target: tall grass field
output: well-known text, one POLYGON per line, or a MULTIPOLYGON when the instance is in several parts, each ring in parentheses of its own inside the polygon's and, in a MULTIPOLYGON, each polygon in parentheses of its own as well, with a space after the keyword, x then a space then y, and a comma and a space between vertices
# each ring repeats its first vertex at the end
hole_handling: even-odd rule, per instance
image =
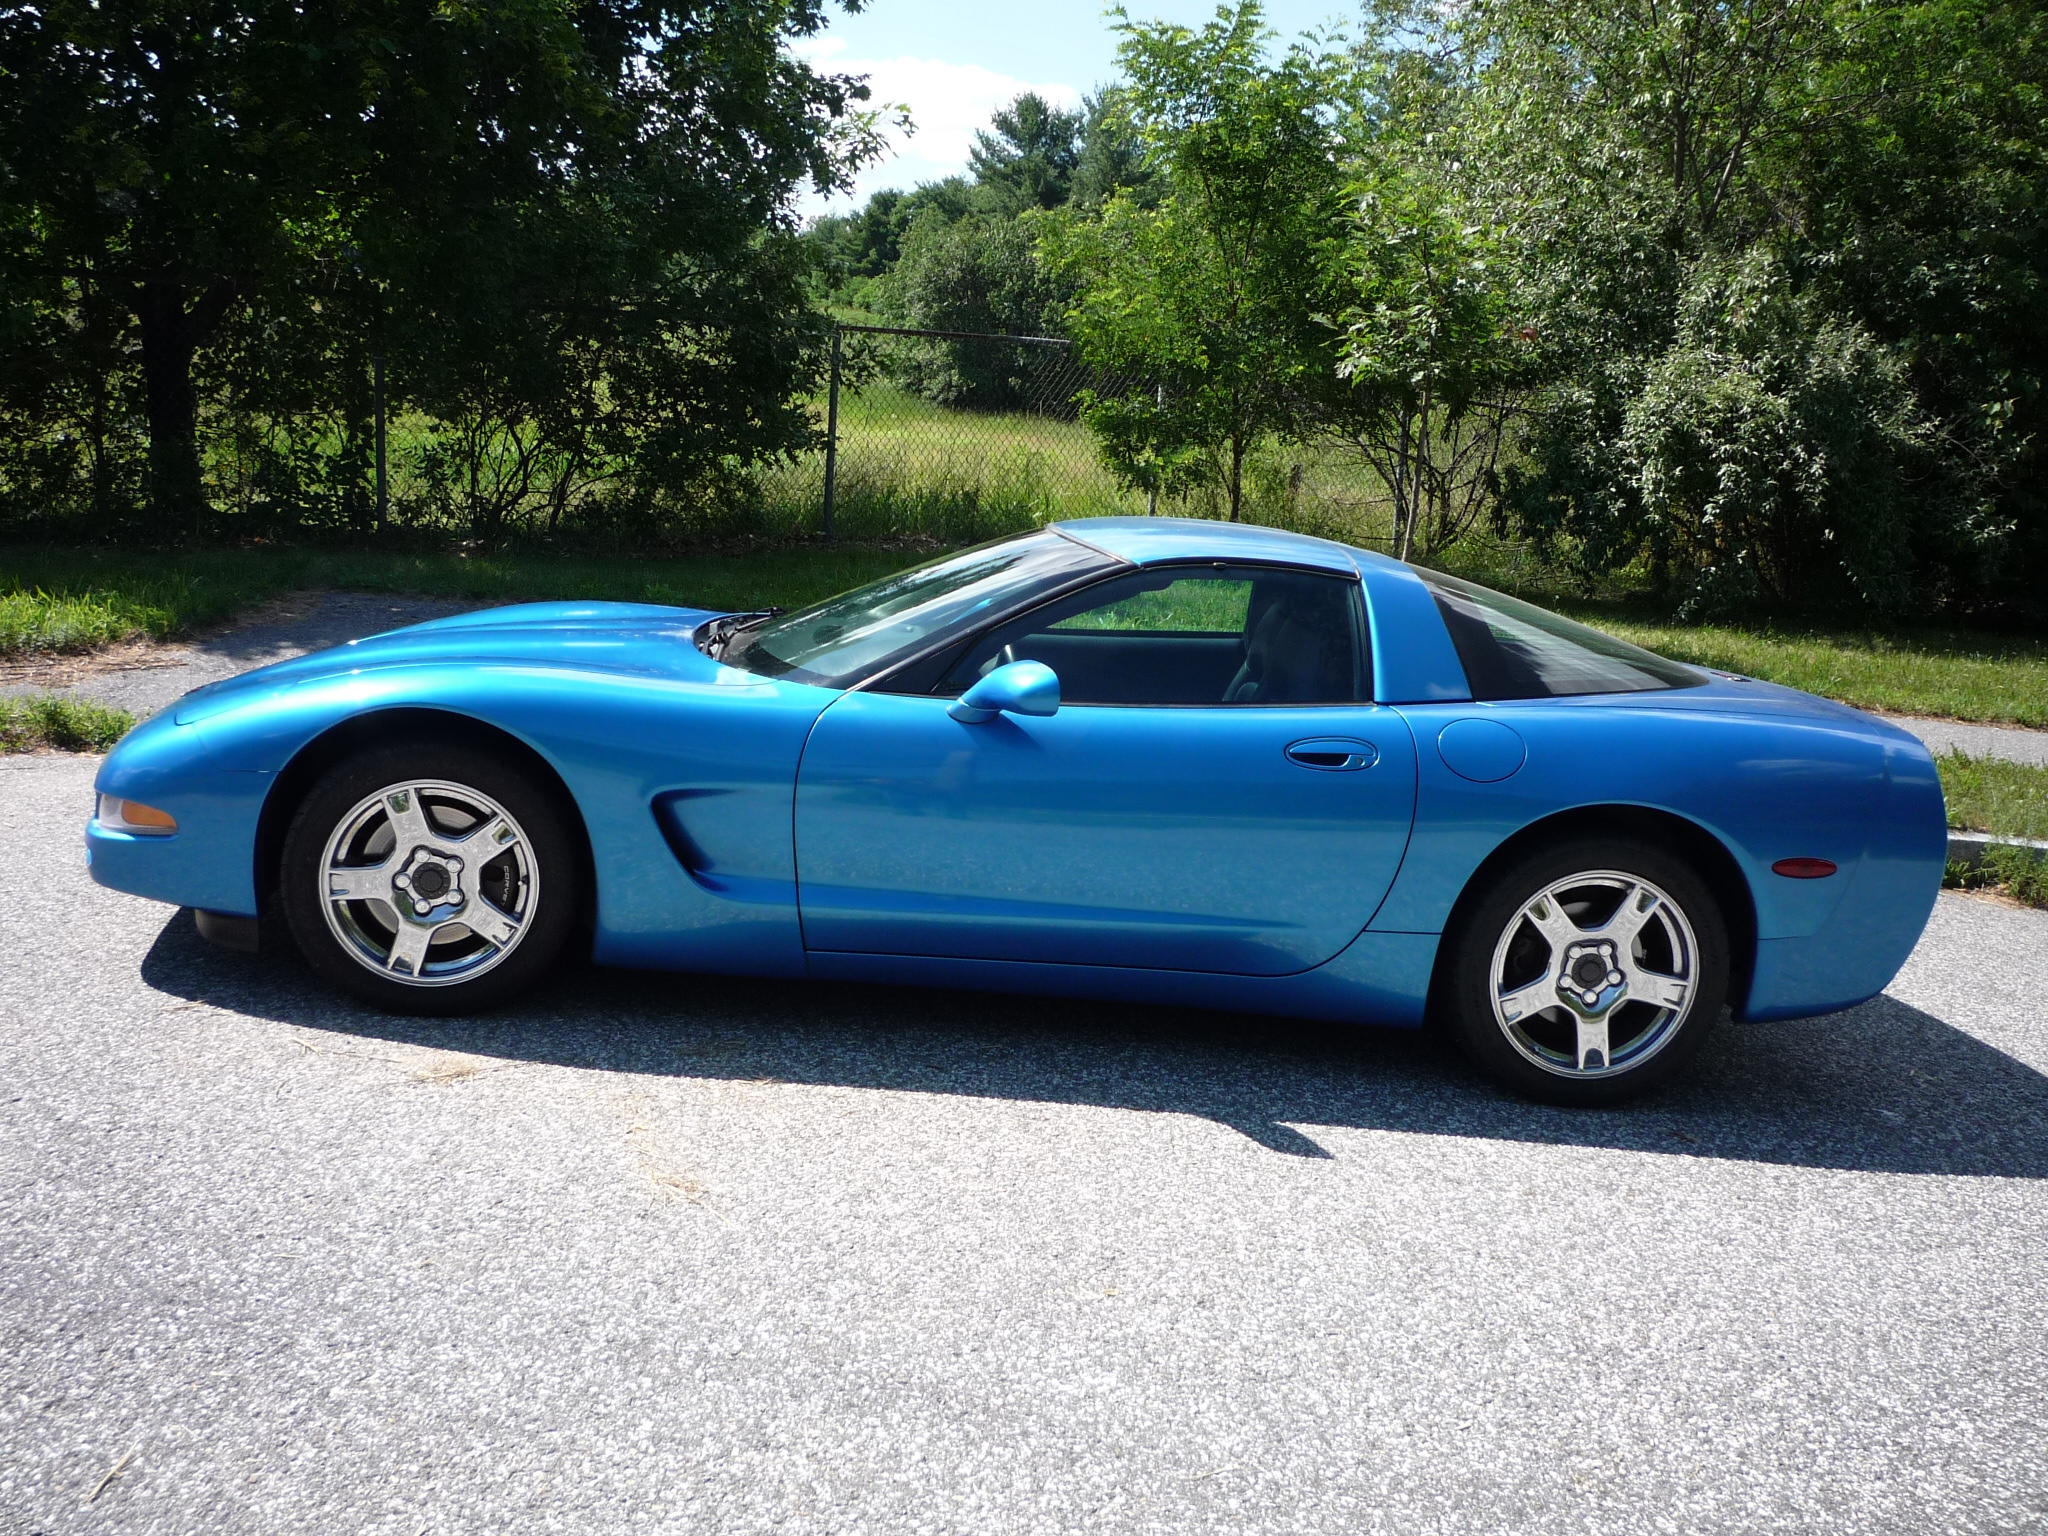
MULTIPOLYGON (((945 408, 898 386, 884 383, 841 393, 835 479, 834 532, 853 538, 913 536, 964 545, 1060 519, 1143 514, 1150 510, 1145 493, 1120 487, 1100 459, 1095 440, 1082 422, 1023 412, 980 412, 945 408)), ((1374 545, 1387 540, 1379 483, 1358 459, 1333 444, 1275 445, 1262 449, 1248 465, 1245 492, 1247 520, 1374 545)), ((764 528, 785 535, 814 531, 822 527, 825 455, 818 452, 756 474, 754 484, 764 528)), ((1156 508, 1163 514, 1214 517, 1228 512, 1217 491, 1209 490, 1183 501, 1168 499, 1156 508)), ((813 404, 822 419, 825 402, 813 404)))

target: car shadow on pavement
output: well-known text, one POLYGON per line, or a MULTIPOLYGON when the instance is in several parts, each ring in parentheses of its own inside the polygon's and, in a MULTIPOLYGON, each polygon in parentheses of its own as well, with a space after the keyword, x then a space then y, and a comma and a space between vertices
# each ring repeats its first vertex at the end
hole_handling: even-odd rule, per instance
POLYGON ((1824 1019, 1772 1024, 1724 1024, 1685 1079, 1619 1109, 1575 1112, 1527 1103, 1491 1087, 1427 1032, 1322 1025, 1267 1017, 968 993, 566 968, 521 1007, 478 1019, 431 1020, 381 1014, 328 991, 292 957, 239 955, 207 945, 183 911, 164 928, 142 963, 142 979, 157 991, 249 1016, 337 1034, 601 1072, 827 1085, 1107 1107, 1202 1117, 1231 1127, 1278 1154, 1329 1158, 1317 1128, 1360 1128, 1641 1151, 1859 1171, 2048 1178, 2048 1076, 1937 1018, 1886 996, 1824 1019))

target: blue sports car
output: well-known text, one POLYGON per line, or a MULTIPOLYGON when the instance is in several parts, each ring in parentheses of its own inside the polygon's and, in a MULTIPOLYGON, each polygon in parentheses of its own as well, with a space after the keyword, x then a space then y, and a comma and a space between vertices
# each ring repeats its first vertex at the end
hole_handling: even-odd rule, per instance
POLYGON ((1778 686, 1677 664, 1488 589, 1332 542, 1247 526, 1140 517, 1059 524, 948 556, 797 613, 718 614, 640 604, 558 603, 499 608, 399 630, 200 688, 123 739, 100 771, 88 857, 102 885, 196 909, 203 934, 243 949, 276 917, 321 977, 389 1011, 456 1014, 517 997, 572 943, 621 966, 1067 994, 1411 1027, 1435 1017, 1480 1067, 1523 1093, 1573 1105, 1613 1101, 1678 1072, 1725 1007, 1752 1021, 1826 1013, 1878 993, 1915 945, 1941 882, 1946 816, 1932 759, 1916 738, 1859 712, 1778 686))

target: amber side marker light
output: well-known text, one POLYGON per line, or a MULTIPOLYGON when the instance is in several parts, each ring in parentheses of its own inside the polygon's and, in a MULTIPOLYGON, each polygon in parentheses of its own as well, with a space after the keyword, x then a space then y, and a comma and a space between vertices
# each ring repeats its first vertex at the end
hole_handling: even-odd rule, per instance
POLYGON ((96 820, 101 827, 108 830, 143 836, 170 836, 179 830, 175 820, 169 813, 141 803, 103 795, 99 799, 96 820))
POLYGON ((1781 876, 1796 879, 1815 879, 1829 877, 1837 872, 1837 864, 1825 859, 1805 857, 1795 857, 1778 860, 1772 866, 1773 872, 1781 876))

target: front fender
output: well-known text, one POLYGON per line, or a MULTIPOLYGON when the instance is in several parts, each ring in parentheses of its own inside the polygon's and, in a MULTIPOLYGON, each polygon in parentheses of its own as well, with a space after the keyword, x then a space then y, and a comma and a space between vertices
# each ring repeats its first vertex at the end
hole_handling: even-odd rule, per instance
POLYGON ((130 731, 107 758, 95 778, 94 792, 142 802, 170 813, 179 827, 171 837, 131 835, 102 828, 87 806, 86 842, 89 873, 98 884, 151 899, 246 916, 257 913, 253 872, 257 826, 273 776, 257 771, 223 771, 193 727, 178 726, 167 711, 130 731))
POLYGON ((197 856, 163 852, 143 894, 241 914, 255 911, 255 833, 264 797, 285 768, 335 730, 389 711, 433 710, 506 733, 528 747, 555 772, 583 815, 596 879, 596 957, 617 964, 798 975, 803 971, 791 828, 795 772, 805 735, 834 692, 718 668, 702 680, 520 663, 378 667, 303 682, 170 729, 179 733, 195 795, 245 782, 263 789, 235 800, 246 811, 227 854, 241 858, 235 900, 195 900, 197 856), (716 802, 717 813, 693 828, 688 865, 674 852, 656 818, 656 803, 699 798, 716 802))

